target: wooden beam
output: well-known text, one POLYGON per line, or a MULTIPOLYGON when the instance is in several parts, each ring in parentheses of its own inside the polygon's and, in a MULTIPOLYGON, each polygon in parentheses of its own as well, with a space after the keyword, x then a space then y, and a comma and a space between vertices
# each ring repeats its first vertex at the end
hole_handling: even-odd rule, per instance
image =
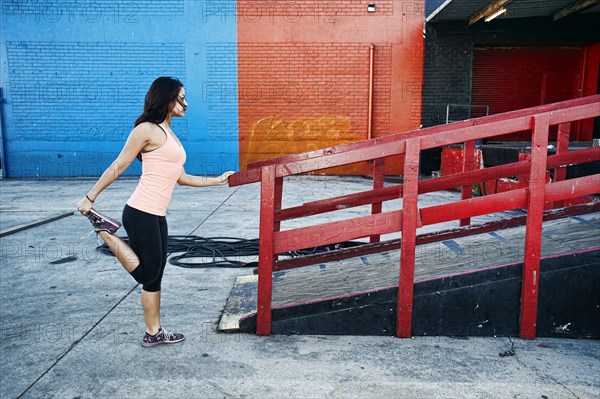
POLYGON ((427 207, 421 209, 421 217, 423 225, 431 225, 456 220, 516 209, 523 208, 527 205, 528 188, 519 189, 491 195, 438 205, 427 207))
POLYGON ((568 16, 575 13, 580 12, 593 6, 600 3, 600 0, 580 0, 575 2, 553 13, 553 20, 556 21, 560 19, 568 16))
POLYGON ((272 272, 273 264, 274 208, 276 197, 276 187, 275 166, 271 165, 263 168, 262 174, 261 187, 260 221, 259 232, 260 239, 259 246, 259 259, 258 282, 257 305, 257 322, 256 333, 259 335, 271 335, 272 316, 271 312, 272 290, 272 272))
POLYGON ((545 188, 545 198, 547 202, 561 201, 574 198, 600 193, 600 174, 586 176, 555 183, 547 184, 545 188))
MULTIPOLYGON (((556 154, 562 154, 568 151, 570 136, 570 129, 571 123, 567 122, 559 125, 557 137, 557 141, 556 154)), ((558 168, 554 169, 554 182, 562 181, 566 179, 567 167, 563 166, 558 168)), ((559 208, 563 208, 563 202, 559 201, 554 204, 554 207, 559 208)))
MULTIPOLYGON (((398 231, 402 225, 402 211, 394 211, 387 213, 367 216, 275 233, 276 242, 274 252, 279 253, 349 240, 374 234, 384 234, 398 231)), ((422 208, 420 212, 422 225, 430 225, 460 219, 526 207, 529 193, 528 187, 508 192, 422 208)), ((553 202, 598 193, 600 185, 600 174, 597 174, 545 185, 543 192, 547 202, 553 202)), ((479 226, 474 226, 422 235, 417 238, 419 244, 441 241, 445 234, 451 233, 454 238, 465 235, 523 225, 528 220, 526 216, 492 222, 479 226), (434 239, 438 234, 442 234, 442 238, 434 239)), ((278 261, 275 270, 282 270, 314 264, 317 257, 322 263, 334 255, 332 260, 336 259, 335 254, 322 254, 278 261)), ((551 210, 544 213, 546 221, 575 214, 599 211, 600 202, 556 210, 551 210)), ((391 245, 389 249, 400 247, 399 240, 384 243, 375 244, 335 251, 335 253, 347 253, 357 257, 364 250, 364 254, 380 252, 381 248, 370 252, 367 248, 391 245)))
POLYGON ((310 202, 299 206, 284 209, 279 211, 275 211, 275 221, 282 221, 331 212, 344 209, 383 202, 396 199, 402 194, 402 185, 395 185, 397 186, 386 187, 369 191, 364 191, 332 198, 310 202))
POLYGON ((505 4, 511 0, 493 0, 487 5, 471 16, 468 26, 472 25, 481 19, 487 17, 495 12, 505 4))
MULTIPOLYGON (((424 150, 459 143, 465 141, 489 138, 507 133, 528 130, 531 128, 529 117, 522 116, 517 118, 485 124, 486 126, 478 125, 446 132, 444 135, 436 134, 427 134, 421 137, 421 149, 424 150)), ((550 125, 554 125, 572 121, 581 120, 596 117, 600 115, 600 102, 580 106, 575 109, 561 109, 554 111, 548 113, 550 118, 550 125)))
MULTIPOLYGON (((283 259, 274 262, 273 270, 278 271, 319 264, 392 250, 401 248, 401 239, 393 239, 378 243, 368 243, 353 247, 334 250, 328 252, 283 259)), ((426 233, 417 236, 417 245, 423 245, 478 234, 526 225, 527 219, 527 214, 519 216, 487 222, 483 224, 426 233)), ((595 201, 589 203, 571 206, 565 208, 548 210, 544 212, 544 221, 554 220, 589 213, 600 212, 600 202, 595 201)), ((546 196, 562 196, 565 186, 556 188, 552 184, 546 190, 546 196)), ((588 186, 595 183, 592 179, 586 179, 581 186, 588 186)))
MULTIPOLYGON (((471 174, 475 169, 475 141, 466 141, 463 146, 463 158, 462 175, 467 175, 471 174)), ((461 187, 461 199, 463 200, 472 198, 472 191, 473 189, 471 184, 461 187)), ((466 226, 470 224, 470 218, 465 218, 460 220, 460 226, 466 226)))
MULTIPOLYGON (((285 164, 297 161, 312 159, 316 160, 335 154, 353 151, 381 144, 386 144, 415 137, 429 136, 458 129, 475 127, 509 119, 549 112, 555 112, 563 109, 592 104, 600 102, 600 94, 585 97, 513 111, 463 121, 404 132, 376 138, 364 141, 350 143, 342 145, 304 153, 291 155, 252 163, 248 165, 248 170, 239 172, 230 177, 229 182, 230 187, 253 183, 260 181, 260 171, 263 166, 275 164, 285 164)), ((555 125, 564 121, 550 121, 555 125)))
MULTIPOLYGON (((275 211, 275 222, 315 215, 345 209, 397 199, 402 193, 402 184, 393 186, 350 194, 327 199, 314 201, 298 206, 275 211)), ((494 180, 505 177, 529 173, 530 161, 526 160, 514 163, 474 170, 468 174, 460 173, 422 181, 419 184, 419 194, 437 191, 494 180)), ((600 147, 591 147, 583 150, 568 151, 548 157, 548 169, 596 161, 600 160, 600 147)))
MULTIPOLYGON (((375 159, 373 163, 373 190, 380 189, 384 187, 384 175, 385 161, 384 157, 379 159, 375 159)), ((371 214, 381 214, 383 207, 383 202, 377 202, 372 204, 371 210, 371 214)), ((370 243, 380 242, 380 235, 374 235, 370 237, 370 243)))
MULTIPOLYGON (((431 206, 421 209, 421 218, 423 226, 441 223, 469 217, 473 217, 527 207, 528 202, 529 188, 523 188, 471 199, 431 206)), ((600 191, 600 174, 586 176, 555 183, 545 184, 541 192, 547 202, 552 202, 596 194, 600 191)))
POLYGON ((401 230, 402 222, 402 211, 398 210, 384 213, 360 217, 311 226, 282 231, 274 233, 274 244, 273 249, 275 254, 310 248, 323 245, 328 245, 370 236, 375 235, 394 233, 401 230))
MULTIPOLYGON (((274 164, 280 164, 309 159, 313 159, 330 155, 336 153, 346 152, 375 145, 396 141, 454 130, 460 128, 471 127, 503 120, 516 118, 522 116, 532 116, 536 114, 600 102, 600 94, 580 98, 568 100, 561 102, 548 104, 497 114, 462 121, 403 132, 375 138, 370 140, 349 143, 341 145, 308 152, 253 162, 248 165, 248 170, 256 169, 259 170, 264 166, 274 164)), ((251 183, 260 180, 259 176, 257 180, 242 183, 242 184, 251 183)))
MULTIPOLYGON (((282 204, 283 190, 283 178, 275 178, 275 185, 274 208, 274 213, 281 209, 282 204)), ((281 223, 274 218, 274 225, 273 229, 274 233, 281 231, 281 223)), ((277 255, 274 255, 273 259, 274 261, 278 259, 277 255)))
POLYGON ((534 339, 536 335, 536 329, 540 272, 540 266, 543 218, 545 198, 545 185, 548 138, 550 123, 548 113, 533 117, 533 131, 531 147, 531 166, 529 176, 529 181, 527 201, 527 213, 528 217, 526 225, 521 298, 520 333, 521 339, 534 339))
POLYGON ((409 338, 412 334, 412 318, 414 287, 414 276, 416 247, 416 231, 420 223, 418 205, 419 163, 420 152, 419 139, 412 139, 407 141, 406 148, 406 155, 404 163, 404 178, 402 228, 397 305, 397 314, 396 337, 409 338))
POLYGON ((405 149, 405 141, 396 141, 391 143, 375 145, 358 150, 333 154, 321 159, 309 159, 301 161, 291 162, 284 164, 276 165, 276 177, 285 177, 319 170, 337 166, 341 166, 358 162, 371 160, 404 153, 405 149))

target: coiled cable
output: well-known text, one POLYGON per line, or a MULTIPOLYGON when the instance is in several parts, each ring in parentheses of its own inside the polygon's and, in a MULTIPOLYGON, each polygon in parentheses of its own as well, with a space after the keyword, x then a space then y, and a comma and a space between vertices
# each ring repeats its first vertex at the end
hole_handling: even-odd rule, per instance
MULTIPOLYGON (((168 252, 175 255, 169 258, 169 263, 175 266, 188 268, 225 267, 229 268, 248 267, 257 267, 257 261, 251 261, 237 260, 243 257, 251 258, 259 255, 259 239, 245 239, 229 237, 218 237, 208 238, 191 235, 189 236, 168 236, 168 252)), ((326 252, 342 248, 346 248, 364 244, 363 242, 348 241, 340 243, 284 253, 279 257, 294 257, 326 252)), ((115 256, 105 243, 96 248, 104 254, 115 256)), ((128 239, 124 237, 120 237, 127 243, 128 239)))

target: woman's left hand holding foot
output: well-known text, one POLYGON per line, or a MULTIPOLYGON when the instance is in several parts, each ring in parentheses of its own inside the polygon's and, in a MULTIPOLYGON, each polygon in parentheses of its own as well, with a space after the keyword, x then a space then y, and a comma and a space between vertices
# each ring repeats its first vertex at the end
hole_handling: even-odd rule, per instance
POLYGON ((93 206, 93 202, 86 196, 85 196, 78 202, 77 206, 77 210, 84 215, 87 215, 90 210, 91 210, 93 206))

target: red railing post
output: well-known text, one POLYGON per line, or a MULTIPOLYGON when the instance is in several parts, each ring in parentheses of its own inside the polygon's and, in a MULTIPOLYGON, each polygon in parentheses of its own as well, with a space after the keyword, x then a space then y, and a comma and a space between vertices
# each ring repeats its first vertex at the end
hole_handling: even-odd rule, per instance
POLYGON ((404 165, 402 228, 399 284, 398 289, 396 337, 410 338, 412 334, 412 318, 414 275, 418 203, 419 165, 419 159, 420 149, 419 138, 407 140, 404 165))
MULTIPOLYGON (((385 158, 380 158, 373 161, 373 189, 375 190, 384 187, 384 174, 385 158)), ((372 203, 372 209, 371 214, 380 214, 382 211, 382 202, 372 203)), ((380 242, 380 235, 374 235, 370 237, 370 242, 373 243, 380 242)))
POLYGON ((259 244, 258 288, 257 299, 257 314, 256 333, 259 335, 271 335, 271 314, 272 282, 274 234, 274 208, 276 200, 276 165, 270 165, 262 168, 261 177, 260 218, 259 235, 260 239, 259 244))
MULTIPOLYGON (((299 207, 281 209, 282 203, 283 177, 319 170, 313 159, 300 154, 286 161, 273 161, 232 177, 233 185, 261 181, 260 230, 257 312, 257 335, 269 335, 272 331, 272 273, 279 265, 274 262, 275 254, 298 248, 338 242, 345 239, 376 237, 401 230, 402 235, 398 287, 396 336, 409 338, 412 334, 412 315, 414 289, 416 230, 419 226, 469 218, 511 209, 527 207, 527 215, 520 318, 520 337, 535 339, 540 275, 540 254, 542 239, 542 224, 545 201, 553 203, 598 192, 600 174, 546 185, 547 169, 557 168, 556 180, 564 179, 564 165, 600 160, 600 149, 568 151, 568 125, 571 121, 600 115, 600 96, 593 96, 594 102, 588 101, 582 104, 568 102, 550 109, 542 107, 501 119, 491 119, 484 126, 477 123, 443 131, 427 130, 418 136, 404 135, 388 142, 372 142, 360 147, 310 153, 316 160, 326 156, 330 167, 371 160, 375 160, 373 190, 309 203, 299 207), (475 140, 532 129, 531 159, 484 170, 475 169, 475 140), (522 169, 529 167, 527 186, 510 192, 421 209, 418 208, 418 192, 427 193, 446 187, 463 187, 463 197, 471 198, 471 184, 503 176, 526 174, 522 169), (462 142, 465 146, 463 172, 419 184, 419 156, 421 149, 437 148, 462 142), (360 206, 372 204, 372 215, 280 232, 280 221, 332 211, 350 206, 360 206), (396 187, 376 188, 383 185, 383 166, 376 164, 386 157, 404 154, 404 183, 396 187), (560 126, 557 155, 548 158, 547 149, 549 128, 551 124, 560 126), (386 213, 375 207, 385 201, 403 198, 403 210, 386 213)), ((369 251, 381 244, 368 247, 369 251)), ((301 267, 297 264, 286 268, 301 267)))
MULTIPOLYGON (((282 203, 283 185, 283 177, 275 178, 274 195, 274 211, 278 211, 281 210, 282 203)), ((281 221, 274 221, 273 232, 280 232, 281 221)), ((278 260, 278 255, 274 254, 273 260, 278 260)))
POLYGON ((532 117, 532 123, 531 164, 529 178, 527 213, 527 220, 525 236, 525 243, 523 275, 521 298, 520 337, 526 339, 534 339, 536 335, 537 309, 540 274, 540 256, 542 236, 542 227, 544 207, 545 187, 549 122, 549 113, 532 117))
MULTIPOLYGON (((567 122, 559 125, 557 139, 557 143, 556 154, 558 155, 568 151, 569 147, 570 133, 571 122, 567 122)), ((566 178, 567 166, 563 166, 558 168, 554 169, 554 181, 556 182, 565 180, 566 178)), ((559 208, 564 205, 564 201, 558 201, 554 203, 554 208, 559 208)))
MULTIPOLYGON (((462 172, 472 172, 475 168, 475 141, 468 141, 464 143, 463 152, 463 161, 462 172)), ((472 185, 467 186, 463 186, 461 189, 461 199, 463 200, 472 198, 472 185)), ((467 226, 471 224, 470 218, 464 218, 466 219, 461 219, 459 225, 462 226, 467 226)))

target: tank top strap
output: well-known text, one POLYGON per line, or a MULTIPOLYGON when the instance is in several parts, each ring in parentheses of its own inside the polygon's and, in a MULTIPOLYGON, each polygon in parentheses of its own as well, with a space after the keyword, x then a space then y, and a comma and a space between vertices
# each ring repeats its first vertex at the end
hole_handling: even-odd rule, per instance
POLYGON ((158 123, 156 124, 165 134, 169 135, 168 134, 164 128, 159 124, 158 123))
POLYGON ((167 138, 167 141, 170 135, 161 125, 157 123, 156 125, 164 132, 167 138))

